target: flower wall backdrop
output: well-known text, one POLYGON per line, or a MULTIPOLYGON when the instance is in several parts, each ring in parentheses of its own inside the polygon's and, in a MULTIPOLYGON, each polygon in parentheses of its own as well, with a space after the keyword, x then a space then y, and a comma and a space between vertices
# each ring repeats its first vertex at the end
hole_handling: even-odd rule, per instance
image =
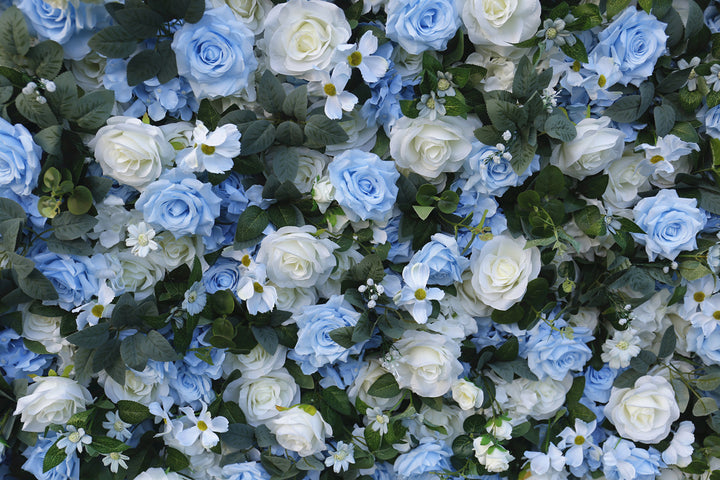
POLYGON ((196 480, 585 479, 720 479, 720 193, 720 6, 713 0, 602 0, 598 2, 519 0, 128 0, 117 2, 66 0, 0 1, 0 477, 9 479, 196 480))

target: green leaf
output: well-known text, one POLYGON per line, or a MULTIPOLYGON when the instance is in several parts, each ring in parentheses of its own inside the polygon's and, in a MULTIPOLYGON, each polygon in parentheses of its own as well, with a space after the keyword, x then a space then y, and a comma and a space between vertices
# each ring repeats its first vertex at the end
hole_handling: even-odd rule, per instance
POLYGON ((354 331, 354 327, 350 326, 345 326, 334 329, 329 333, 330 337, 333 341, 339 345, 344 348, 350 348, 356 343, 352 340, 352 336, 354 331))
POLYGON ((96 348, 104 344, 109 338, 109 323, 100 323, 96 325, 87 327, 67 337, 67 340, 74 345, 83 348, 96 348))
POLYGON ((115 11, 113 16, 117 23, 127 30, 129 34, 137 38, 145 38, 155 36, 163 22, 163 16, 148 7, 144 5, 140 7, 126 7, 115 11))
POLYGON ((304 225, 304 221, 302 213, 298 208, 291 204, 273 204, 268 210, 268 215, 271 222, 278 228, 285 226, 300 226, 304 225))
POLYGON ((680 412, 683 413, 686 409, 689 402, 689 392, 687 387, 680 378, 674 378, 670 380, 673 387, 678 405, 680 412))
POLYGON ((177 360, 178 355, 165 337, 156 330, 152 330, 147 333, 147 347, 149 348, 148 353, 149 358, 161 362, 169 362, 177 360))
POLYGON ((329 386, 322 391, 323 400, 334 410, 338 412, 342 415, 348 416, 353 414, 354 409, 348 398, 347 393, 335 386, 329 386))
POLYGON ((171 447, 166 447, 166 463, 169 469, 176 472, 186 469, 190 466, 190 461, 183 453, 176 449, 171 447))
POLYGON ((10 265, 19 278, 25 278, 32 272, 35 267, 34 261, 30 259, 17 254, 13 252, 9 252, 8 256, 10 261, 10 265))
POLYGON ((268 213, 256 206, 252 205, 247 208, 240 216, 238 220, 238 224, 235 236, 235 242, 246 242, 258 239, 264 230, 268 225, 270 221, 268 213))
POLYGON ((700 390, 709 392, 714 390, 720 387, 720 372, 716 371, 713 373, 703 375, 697 378, 695 382, 696 387, 700 390))
POLYGON ((513 132, 524 126, 523 120, 527 121, 527 114, 523 119, 521 108, 513 103, 492 98, 486 100, 487 113, 491 120, 493 125, 498 131, 503 132, 507 130, 513 132))
POLYGON ((676 346, 677 339, 675 329, 671 324, 665 331, 663 335, 659 349, 658 356, 662 358, 670 356, 674 353, 676 346))
POLYGON ((61 141, 63 129, 61 125, 54 125, 40 131, 34 135, 34 141, 46 152, 52 155, 61 155, 61 141))
POLYGON ((269 70, 266 70, 257 86, 257 101, 267 112, 275 114, 282 111, 284 102, 286 99, 286 95, 281 83, 269 70))
POLYGON ((276 130, 276 137, 278 141, 286 145, 293 146, 299 146, 303 144, 304 140, 304 134, 302 128, 297 123, 288 120, 281 123, 276 130))
POLYGON ((519 349, 519 345, 517 337, 513 336, 500 346, 495 353, 495 358, 500 361, 509 361, 513 360, 517 357, 519 349))
POLYGON ((125 422, 133 424, 138 424, 151 416, 151 414, 147 406, 137 402, 126 400, 121 400, 117 402, 119 416, 125 422))
POLYGON ((616 15, 629 6, 631 0, 607 0, 607 16, 608 20, 612 19, 616 15))
POLYGON ((564 113, 560 112, 549 116, 545 122, 544 128, 548 135, 564 142, 571 142, 577 135, 575 125, 570 121, 564 113))
POLYGON ((130 448, 129 446, 122 442, 122 441, 105 436, 93 436, 91 446, 98 452, 102 454, 108 454, 114 452, 122 452, 130 448))
POLYGON ((589 205, 574 213, 573 217, 578 227, 587 235, 592 238, 606 234, 606 225, 604 219, 604 217, 596 205, 589 205))
POLYGON ((25 56, 28 52, 30 48, 30 37, 24 16, 20 10, 14 6, 10 6, 0 17, 0 44, 5 52, 11 56, 25 56))
POLYGON ((575 35, 575 42, 572 46, 567 43, 561 46, 561 50, 569 57, 582 63, 587 63, 588 61, 587 51, 585 46, 581 40, 575 35))
POLYGON ((36 124, 41 128, 46 128, 59 123, 53 112, 47 103, 39 103, 36 99, 36 95, 28 95, 21 93, 15 98, 15 105, 19 113, 28 120, 36 124))
POLYGON ((587 198, 594 199, 601 199, 607 188, 609 178, 607 174, 600 174, 587 177, 578 184, 577 191, 587 198))
POLYGON ((680 263, 678 270, 683 277, 689 281, 697 280, 713 273, 710 270, 703 264, 698 261, 694 260, 687 260, 680 263))
POLYGON ((308 119, 304 131, 310 145, 318 147, 342 143, 347 141, 349 137, 338 121, 330 119, 323 115, 311 115, 308 119))
POLYGON ((27 276, 23 277, 18 276, 17 282, 18 286, 25 294, 34 299, 41 300, 57 300, 59 297, 52 283, 35 267, 27 276))
POLYGON ((553 165, 548 165, 540 171, 535 182, 535 190, 537 194, 543 197, 548 196, 554 196, 559 194, 565 189, 565 178, 561 170, 557 167, 553 165))
POLYGON ((529 58, 526 56, 522 56, 516 69, 512 87, 513 94, 518 98, 523 99, 527 99, 534 93, 537 88, 537 73, 529 58))
MULTIPOLYGON (((199 120, 201 120, 209 130, 214 130, 220 122, 220 114, 213 105, 211 101, 207 99, 203 99, 200 104, 197 116, 199 120)), ((234 111, 222 118, 231 117, 234 111)), ((247 113, 252 116, 253 121, 256 117, 251 112, 247 113)), ((235 111, 244 116, 245 114, 239 112, 247 112, 245 111, 235 111)), ((236 123, 231 121, 230 121, 224 123, 236 123)), ((244 137, 240 142, 244 141, 244 137)))
POLYGON ((175 52, 171 49, 171 40, 165 40, 157 43, 157 49, 159 56, 160 54, 161 61, 157 76, 158 81, 162 84, 169 82, 178 75, 176 57, 175 52))
POLYGON ((75 102, 71 116, 81 128, 91 130, 97 129, 104 125, 109 117, 114 106, 114 92, 107 90, 100 90, 86 94, 75 102))
POLYGON ((612 105, 605 110, 605 115, 618 122, 623 123, 630 123, 638 119, 640 115, 639 113, 639 109, 641 102, 641 97, 638 95, 629 95, 616 100, 612 105))
POLYGON ((150 349, 148 345, 147 335, 138 332, 122 340, 120 347, 120 353, 125 364, 131 368, 138 371, 143 371, 149 359, 148 353, 150 349))
POLYGON ((60 450, 57 446, 57 442, 55 442, 48 450, 45 454, 43 461, 43 473, 45 473, 59 465, 65 460, 67 456, 64 450, 60 450))
POLYGON ((92 206, 93 202, 92 192, 86 187, 81 185, 75 187, 72 193, 67 200, 67 206, 70 213, 76 215, 82 215, 88 212, 92 206))
POLYGON ((24 222, 26 219, 26 215, 23 207, 13 200, 4 197, 0 197, 0 221, 11 219, 19 219, 24 222))
POLYGON ((51 40, 45 40, 30 48, 27 55, 31 69, 35 71, 36 76, 50 80, 54 79, 62 69, 64 52, 62 46, 56 42, 51 40))
POLYGON ((109 58, 125 58, 132 54, 137 47, 138 42, 126 29, 118 25, 115 25, 105 28, 92 36, 89 41, 88 44, 93 50, 109 58))
POLYGON ((398 384, 394 377, 391 373, 386 373, 381 376, 372 384, 368 390, 368 394, 380 398, 393 398, 400 394, 400 389, 398 384))
POLYGON ((510 324, 519 322, 525 316, 525 311, 520 304, 515 304, 505 311, 495 309, 491 314, 491 317, 494 322, 504 324, 510 324))
POLYGON ((364 437, 367 444, 368 450, 374 451, 380 448, 382 441, 382 436, 379 431, 374 431, 370 426, 366 426, 364 430, 364 437))
POLYGON ((671 105, 664 104, 655 108, 653 113, 656 131, 656 136, 664 136, 668 134, 675 124, 675 111, 671 105))
POLYGON ((70 71, 62 73, 55 78, 56 92, 44 92, 50 106, 51 105, 54 111, 58 112, 60 116, 68 118, 72 116, 78 97, 78 89, 74 75, 70 71))
POLYGON ((6 252, 14 252, 16 248, 17 238, 21 228, 25 223, 25 219, 14 218, 0 221, 0 244, 6 252))
POLYGON ((277 334, 272 327, 261 327, 251 326, 251 330, 255 338, 262 347, 271 355, 272 355, 276 352, 279 342, 277 334))
POLYGON ((241 143, 242 155, 248 155, 263 151, 272 145, 275 139, 275 128, 272 123, 266 120, 258 120, 251 123, 242 134, 241 143))
POLYGON ((205 0, 191 0, 188 2, 188 6, 185 12, 184 17, 185 21, 189 23, 195 23, 199 22, 202 18, 204 14, 205 10, 205 0))
POLYGON ((156 51, 147 49, 140 52, 132 57, 127 64, 127 82, 129 86, 134 86, 139 84, 146 80, 150 79, 156 76, 160 70, 160 66, 162 59, 156 51))
POLYGON ((306 389, 310 389, 314 388, 314 382, 312 376, 304 374, 300 368, 295 362, 291 361, 286 361, 285 367, 300 387, 306 389))
POLYGON ((518 175, 522 175, 529 167, 535 155, 537 146, 531 145, 522 141, 514 141, 510 146, 509 152, 512 156, 511 165, 513 169, 518 175))
POLYGON ((294 181, 298 171, 299 165, 299 157, 297 149, 294 148, 278 147, 273 149, 271 159, 273 172, 280 182, 289 181, 294 181))
POLYGON ((293 117, 300 121, 304 121, 307 116, 307 106, 308 100, 307 85, 301 85, 290 92, 285 98, 282 105, 283 112, 288 116, 293 117))
POLYGON ((446 214, 452 214, 456 210, 459 203, 459 197, 457 193, 451 190, 445 190, 440 196, 437 206, 440 211, 446 214))
POLYGON ((253 447, 255 443, 254 435, 255 429, 250 425, 236 423, 229 425, 227 432, 220 434, 221 439, 223 443, 232 448, 241 450, 245 450, 253 447))
POLYGON ((89 215, 76 215, 66 212, 62 212, 55 217, 52 221, 52 225, 55 236, 60 240, 71 240, 79 238, 93 228, 98 223, 97 219, 89 215))
POLYGON ((718 410, 718 406, 715 399, 711 397, 702 397, 697 400, 693 407, 692 412, 694 416, 706 416, 717 411, 718 410))
POLYGON ((460 95, 456 95, 451 97, 445 97, 446 99, 445 103, 446 115, 451 116, 461 116, 466 119, 467 113, 472 112, 472 108, 465 103, 464 99, 460 99, 460 95))
POLYGON ((424 221, 428 218, 435 208, 434 206, 425 206, 413 205, 413 209, 420 219, 424 221))

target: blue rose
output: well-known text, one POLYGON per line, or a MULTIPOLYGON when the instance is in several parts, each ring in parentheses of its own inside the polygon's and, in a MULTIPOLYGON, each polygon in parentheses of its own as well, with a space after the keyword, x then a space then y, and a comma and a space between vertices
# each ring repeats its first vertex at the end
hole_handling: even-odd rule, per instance
POLYGON ((178 72, 188 80, 197 98, 214 98, 236 94, 247 87, 250 75, 259 67, 253 51, 254 35, 244 24, 237 20, 228 6, 207 10, 201 20, 195 24, 187 23, 175 33, 172 46, 176 56, 178 72))
POLYGON ((720 12, 715 4, 712 4, 707 7, 704 12, 703 16, 705 25, 707 26, 712 33, 720 33, 720 12))
POLYGON ((269 480, 270 476, 264 468, 257 462, 246 462, 242 463, 236 463, 225 465, 222 469, 223 478, 230 480, 269 480))
POLYGON ((329 179, 335 189, 335 198, 351 221, 368 220, 383 222, 388 220, 392 212, 398 192, 398 188, 395 184, 400 175, 392 161, 383 161, 375 154, 355 149, 350 149, 335 157, 328 167, 329 179))
POLYGON ((428 280, 428 284, 444 285, 447 286, 462 281, 462 273, 470 266, 470 260, 460 255, 460 251, 455 237, 440 233, 432 235, 431 241, 412 257, 408 266, 418 263, 422 263, 428 266, 430 270, 430 276, 428 280))
POLYGON ((69 455, 57 466, 45 472, 43 467, 44 459, 49 449, 58 439, 58 433, 49 431, 46 436, 39 436, 35 444, 23 451, 23 456, 27 457, 27 461, 22 465, 22 469, 30 473, 38 480, 79 480, 80 476, 80 461, 76 452, 73 452, 69 455))
POLYGON ((633 233, 634 239, 644 245, 650 261, 654 261, 658 255, 673 261, 681 251, 696 249, 696 236, 705 226, 707 219, 703 211, 697 208, 697 199, 680 198, 674 190, 670 189, 660 190, 655 197, 644 198, 637 203, 633 210, 636 224, 646 233, 641 234, 633 233))
POLYGON ((542 380, 548 376, 557 381, 561 381, 570 371, 582 371, 586 364, 592 356, 592 351, 586 344, 594 339, 587 327, 574 327, 572 336, 567 335, 555 328, 551 329, 546 323, 540 322, 539 327, 525 345, 529 369, 542 380))
POLYGON ((203 183, 190 174, 184 174, 177 168, 163 175, 156 181, 151 183, 142 193, 135 204, 136 209, 142 211, 146 222, 159 226, 169 231, 176 237, 187 235, 210 235, 216 218, 220 215, 221 199, 213 193, 211 185, 203 183))
POLYGON ((477 179, 477 190, 488 195, 501 196, 511 187, 521 185, 531 174, 539 169, 539 155, 536 155, 527 170, 521 175, 516 174, 510 162, 501 156, 497 148, 485 145, 478 142, 473 142, 473 150, 465 163, 470 177, 469 182, 476 183, 472 181, 477 179))
POLYGON ((720 138, 720 105, 717 105, 710 109, 707 110, 704 121, 707 134, 714 138, 720 138))
POLYGON ((240 279, 240 264, 234 260, 225 258, 219 258, 203 275, 203 280, 205 287, 207 293, 211 294, 221 290, 229 290, 234 292, 240 279))
POLYGON ((586 381, 584 391, 585 396, 594 402, 603 403, 607 403, 609 399, 613 383, 618 373, 616 369, 611 368, 606 363, 600 370, 596 370, 592 367, 588 367, 585 372, 586 381))
POLYGON ((665 33, 666 24, 659 21, 653 16, 641 10, 639 11, 633 6, 626 9, 604 30, 598 34, 598 44, 590 55, 595 58, 611 57, 619 67, 622 78, 618 81, 624 85, 631 83, 637 86, 652 75, 656 61, 666 52, 666 42, 668 37, 665 33))
POLYGON ((99 281, 96 274, 103 266, 101 255, 96 258, 59 254, 44 249, 31 256, 38 270, 45 275, 55 288, 58 295, 57 304, 62 308, 68 310, 88 302, 99 290, 99 281))
POLYGON ((0 196, 4 196, 3 192, 9 190, 19 196, 29 195, 38 184, 38 176, 41 170, 40 161, 42 150, 33 140, 32 135, 23 125, 19 124, 14 126, 0 117, 0 196))
POLYGON ((695 352, 706 364, 711 365, 720 364, 720 327, 716 326, 708 335, 704 334, 702 328, 694 327, 688 328, 687 339, 687 350, 690 352, 695 352))
POLYGON ((109 23, 109 15, 102 4, 98 5, 92 5, 82 2, 76 7, 72 2, 68 2, 65 8, 56 8, 42 0, 21 0, 17 6, 23 12, 29 23, 30 29, 34 31, 41 40, 52 40, 64 47, 65 58, 76 60, 82 60, 91 50, 88 44, 90 37, 97 31, 109 23))
POLYGON ((26 377, 29 374, 41 374, 41 370, 46 366, 50 357, 32 352, 25 347, 22 337, 11 328, 8 328, 0 332, 0 372, 4 372, 5 378, 9 380, 26 377))
POLYGON ((191 374, 208 378, 214 380, 219 379, 222 374, 222 365, 225 359, 225 350, 212 347, 205 339, 211 327, 203 327, 201 328, 196 328, 194 332, 195 338, 190 342, 189 350, 183 359, 183 365, 191 374), (208 350, 211 362, 207 362, 206 360, 195 354, 194 349, 208 350))
POLYGON ((427 437, 422 439, 420 444, 412 450, 397 457, 394 464, 394 471, 401 478, 412 478, 416 480, 421 480, 439 478, 436 474, 448 470, 452 470, 449 460, 452 455, 450 447, 446 443, 438 442, 432 438, 427 437))
POLYGON ((182 406, 189 405, 196 409, 201 406, 200 401, 210 404, 214 400, 215 396, 210 378, 202 375, 198 375, 191 372, 186 365, 182 364, 177 370, 177 376, 169 380, 170 391, 177 405, 182 406))
POLYGON ((249 201, 242 183, 243 177, 236 172, 230 172, 230 175, 218 185, 213 186, 213 192, 221 198, 222 202, 221 206, 222 218, 229 221, 236 220, 241 213, 247 208, 249 201))
POLYGON ((419 54, 427 50, 434 50, 441 51, 446 49, 448 41, 453 38, 461 24, 458 9, 455 1, 451 0, 390 0, 386 7, 387 14, 386 33, 387 37, 395 41, 406 51, 411 54, 419 54))
POLYGON ((602 461, 603 465, 602 470, 608 480, 625 480, 629 478, 636 480, 654 480, 659 473, 659 469, 666 466, 662 460, 659 452, 651 446, 647 450, 637 447, 630 441, 613 436, 609 436, 603 445, 602 461))
POLYGON ((334 295, 325 304, 306 307, 295 319, 299 329, 298 338, 295 349, 288 353, 288 357, 298 363, 305 374, 312 374, 325 365, 347 361, 350 354, 356 354, 360 352, 365 342, 357 344, 348 349, 338 344, 330 337, 330 333, 335 329, 343 327, 354 327, 360 317, 360 313, 356 312, 345 300, 343 296, 334 295))

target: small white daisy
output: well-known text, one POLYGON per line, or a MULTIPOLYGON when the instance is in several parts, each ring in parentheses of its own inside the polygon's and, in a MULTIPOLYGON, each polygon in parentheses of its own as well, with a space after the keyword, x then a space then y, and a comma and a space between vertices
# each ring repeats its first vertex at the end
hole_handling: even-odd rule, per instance
POLYGON ((152 251, 156 251, 159 247, 158 243, 153 240, 156 234, 153 228, 148 225, 144 222, 141 222, 136 225, 129 225, 127 229, 128 231, 128 237, 125 242, 127 247, 132 247, 131 254, 144 258, 152 251))
POLYGON ((111 472, 117 473, 120 466, 124 469, 128 468, 126 460, 129 460, 129 457, 119 452, 110 452, 112 453, 104 454, 103 465, 110 467, 111 472))

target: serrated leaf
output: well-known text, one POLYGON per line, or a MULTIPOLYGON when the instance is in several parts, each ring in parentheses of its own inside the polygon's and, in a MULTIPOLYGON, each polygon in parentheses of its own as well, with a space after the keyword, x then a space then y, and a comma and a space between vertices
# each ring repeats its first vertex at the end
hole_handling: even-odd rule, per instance
POLYGON ((88 44, 95 51, 109 58, 125 58, 131 55, 137 47, 138 42, 126 29, 118 25, 114 25, 103 29, 91 37, 88 44))
POLYGON ((545 122, 544 128, 548 135, 564 142, 571 142, 577 135, 576 126, 561 112, 549 116, 545 122))
POLYGON ((290 92, 285 98, 282 105, 283 112, 287 115, 296 118, 297 120, 304 121, 307 116, 307 104, 308 100, 307 87, 306 85, 301 85, 290 92))
POLYGON ((283 110, 284 102, 286 99, 286 95, 281 83, 270 70, 266 70, 257 86, 257 101, 263 108, 265 110, 270 113, 278 113, 283 110))
POLYGON ((28 53, 30 46, 30 37, 24 16, 20 10, 14 6, 10 6, 0 17, 0 44, 5 51, 12 56, 24 56, 28 53))
POLYGON ((25 294, 34 299, 41 300, 56 300, 59 298, 54 286, 36 267, 27 276, 23 277, 18 276, 17 282, 19 287, 25 294))
POLYGON ((67 337, 67 340, 72 344, 82 348, 96 348, 102 345, 109 340, 109 323, 100 323, 96 325, 87 327, 67 337))
POLYGON ((162 60, 160 56, 156 51, 147 49, 142 51, 135 55, 128 61, 127 68, 127 82, 129 86, 134 86, 139 84, 156 76, 160 70, 162 60))
POLYGON ((275 139, 275 128, 272 123, 266 120, 258 120, 251 123, 242 134, 241 145, 242 155, 249 155, 263 151, 272 145, 275 139))
POLYGON ((52 225, 55 236, 60 240, 73 240, 80 237, 89 231, 97 224, 98 220, 90 215, 76 215, 66 212, 62 212, 53 219, 52 225))
POLYGON ((46 152, 52 155, 60 155, 62 151, 61 148, 61 141, 63 129, 61 125, 54 125, 40 131, 34 135, 34 141, 46 152))
POLYGON ((36 124, 41 128, 46 128, 59 123, 53 112, 47 103, 39 103, 36 99, 36 95, 28 95, 21 93, 15 98, 15 105, 19 113, 28 120, 36 124))
POLYGON ((76 101, 72 110, 72 117, 81 128, 90 130, 94 130, 104 125, 109 117, 114 106, 114 92, 107 90, 99 90, 87 94, 80 98, 76 101))
POLYGON ((279 142, 289 146, 299 146, 303 144, 304 140, 304 134, 302 128, 297 123, 288 120, 281 123, 276 130, 276 137, 279 142))
POLYGON ((125 364, 136 371, 143 371, 149 359, 148 351, 149 352, 147 336, 144 334, 138 332, 122 340, 120 347, 120 353, 125 364))
POLYGON ((57 441, 47 450, 43 459, 43 473, 45 473, 59 465, 68 457, 64 450, 60 450, 57 446, 57 441))
POLYGON ((148 353, 149 358, 161 362, 168 362, 175 361, 178 356, 176 352, 165 337, 156 330, 152 330, 147 333, 147 346, 149 349, 148 353))
POLYGON ((309 143, 315 146, 324 146, 342 143, 347 141, 349 137, 345 131, 340 125, 338 121, 329 119, 323 115, 313 115, 308 118, 304 131, 309 143))
POLYGON ((238 220, 238 224, 235 236, 235 242, 246 242, 258 238, 262 233, 269 223, 269 218, 268 213, 258 207, 253 205, 248 207, 240 216, 238 220))
POLYGON ((56 42, 51 40, 45 40, 30 48, 28 52, 27 57, 30 63, 30 67, 35 71, 36 76, 50 80, 54 79, 62 69, 64 52, 62 46, 56 42))
POLYGON ((148 407, 140 403, 127 400, 121 400, 117 402, 119 417, 127 423, 136 424, 140 423, 151 416, 151 414, 148 407))
POLYGON ((372 384, 368 390, 368 394, 380 398, 393 398, 400 394, 400 388, 394 376, 390 373, 386 373, 381 376, 372 384))

